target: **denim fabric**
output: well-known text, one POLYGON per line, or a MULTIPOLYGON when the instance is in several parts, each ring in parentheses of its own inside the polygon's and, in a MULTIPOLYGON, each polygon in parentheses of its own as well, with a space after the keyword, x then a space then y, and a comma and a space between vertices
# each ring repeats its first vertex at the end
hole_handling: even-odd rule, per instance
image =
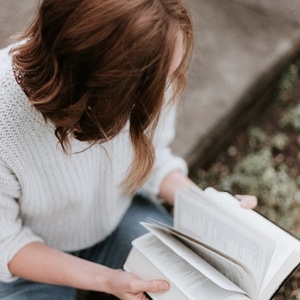
MULTIPOLYGON (((112 268, 122 268, 123 263, 129 253, 131 246, 131 241, 135 238, 147 232, 139 223, 150 217, 167 224, 172 224, 172 218, 162 205, 156 201, 151 200, 141 195, 139 195, 133 198, 132 204, 116 230, 107 238, 103 241, 90 248, 70 253, 81 258, 102 264, 112 268)), ((21 279, 19 279, 11 283, 0 283, 0 300, 71 300, 76 299, 76 290, 71 288, 37 283, 21 279)))

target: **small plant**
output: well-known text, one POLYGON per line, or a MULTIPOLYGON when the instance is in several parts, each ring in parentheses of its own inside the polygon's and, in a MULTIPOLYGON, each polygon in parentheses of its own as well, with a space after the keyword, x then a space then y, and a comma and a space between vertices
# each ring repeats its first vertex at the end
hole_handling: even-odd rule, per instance
POLYGON ((283 116, 280 120, 280 126, 282 127, 291 126, 293 130, 294 130, 299 133, 300 131, 300 104, 298 104, 291 107, 285 112, 283 116))

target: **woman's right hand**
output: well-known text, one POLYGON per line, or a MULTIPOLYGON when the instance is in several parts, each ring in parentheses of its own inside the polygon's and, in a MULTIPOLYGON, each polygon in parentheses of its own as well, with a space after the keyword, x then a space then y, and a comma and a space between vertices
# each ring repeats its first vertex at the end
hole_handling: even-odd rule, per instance
POLYGON ((132 273, 126 272, 122 270, 115 270, 99 264, 85 260, 50 247, 38 242, 33 242, 23 247, 11 260, 9 266, 10 272, 17 277, 21 277, 33 281, 72 287, 84 290, 103 292, 114 295, 123 300, 142 300, 147 299, 144 292, 160 293, 168 290, 170 286, 168 282, 164 280, 156 280, 144 281, 132 273))
POLYGON ((148 299, 145 294, 145 292, 160 293, 165 292, 169 290, 170 286, 168 282, 164 280, 155 280, 145 281, 141 279, 132 273, 121 270, 115 270, 108 284, 109 291, 108 292, 123 300, 144 300, 148 299))

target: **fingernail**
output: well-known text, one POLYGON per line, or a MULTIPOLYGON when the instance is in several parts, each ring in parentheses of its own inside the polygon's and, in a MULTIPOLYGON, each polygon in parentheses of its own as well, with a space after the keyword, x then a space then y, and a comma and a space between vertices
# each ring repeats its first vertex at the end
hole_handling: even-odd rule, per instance
POLYGON ((160 291, 163 291, 161 292, 166 291, 169 289, 169 284, 165 283, 160 283, 159 286, 160 291))

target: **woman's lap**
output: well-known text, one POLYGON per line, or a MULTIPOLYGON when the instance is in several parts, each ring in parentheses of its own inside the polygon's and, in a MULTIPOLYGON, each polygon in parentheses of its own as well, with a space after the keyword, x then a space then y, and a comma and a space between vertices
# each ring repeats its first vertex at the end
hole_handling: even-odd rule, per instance
MULTIPOLYGON (((102 264, 112 268, 122 268, 122 265, 131 247, 131 241, 135 238, 147 232, 139 223, 149 217, 162 221, 168 224, 172 224, 172 218, 162 206, 156 202, 139 195, 134 198, 132 204, 116 230, 105 240, 90 248, 72 253, 72 254, 88 260, 102 264)), ((70 288, 36 283, 21 279, 10 283, 0 283, 0 299, 5 300, 47 300, 54 299, 71 300, 75 299, 76 291, 70 288)))
POLYGON ((168 224, 172 224, 172 218, 159 202, 153 201, 142 196, 136 196, 133 200, 131 207, 128 210, 117 229, 105 240, 94 247, 86 250, 80 251, 79 256, 86 259, 102 264, 115 269, 122 268, 123 263, 127 256, 131 247, 131 241, 137 237, 147 232, 147 231, 140 223, 148 218, 152 218, 168 224))

